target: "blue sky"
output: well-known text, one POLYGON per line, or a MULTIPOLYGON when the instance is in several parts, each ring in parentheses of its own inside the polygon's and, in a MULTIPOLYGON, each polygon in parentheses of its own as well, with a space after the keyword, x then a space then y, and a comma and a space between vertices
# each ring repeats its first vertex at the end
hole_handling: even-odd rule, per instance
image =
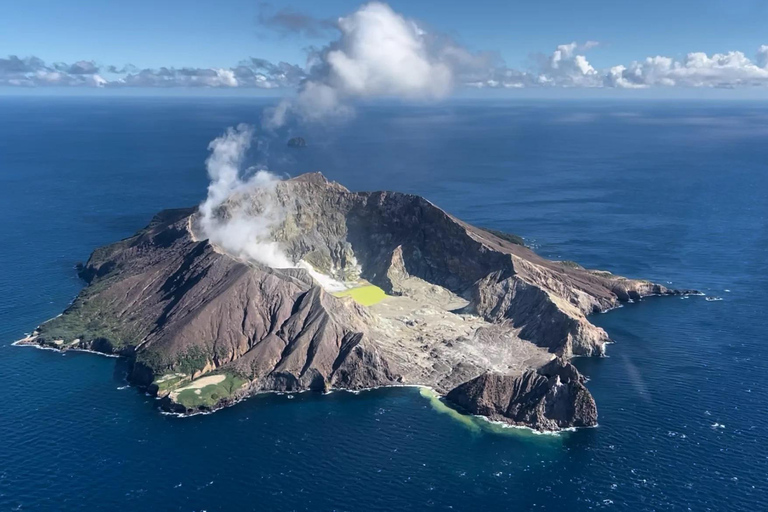
MULTIPOLYGON (((469 52, 493 51, 503 59, 503 69, 533 72, 520 83, 577 86, 639 87, 677 85, 716 87, 768 84, 768 63, 763 62, 768 42, 768 2, 761 0, 622 0, 458 1, 391 1, 387 4, 404 19, 415 20, 426 32, 446 34, 469 52), (565 63, 592 77, 561 80, 564 71, 550 69, 556 47, 574 42, 578 45, 565 50, 565 63), (716 77, 697 74, 695 80, 669 71, 677 66, 716 67, 716 77), (715 61, 686 63, 687 55, 696 52, 715 57, 715 61), (658 56, 673 59, 633 67, 631 63, 658 56), (755 69, 744 70, 743 55, 755 69), (583 55, 590 68, 584 67, 578 56, 583 55), (729 70, 735 66, 742 66, 738 75, 729 70), (627 69, 609 71, 619 65, 627 69)), ((0 16, 0 56, 37 57, 47 66, 28 65, 24 76, 17 74, 0 84, 40 85, 44 81, 29 74, 39 69, 54 70, 52 63, 93 62, 99 66, 98 78, 87 82, 79 78, 66 83, 102 86, 113 79, 103 67, 133 65, 135 70, 169 68, 229 69, 252 57, 305 66, 308 46, 320 48, 339 36, 327 31, 319 37, 281 33, 258 23, 259 13, 289 10, 318 19, 337 20, 360 9, 360 2, 342 0, 270 2, 269 7, 255 0, 224 0, 216 2, 193 0, 145 0, 119 1, 91 0, 26 0, 6 3, 0 16)), ((498 81, 498 71, 472 83, 484 87, 517 87, 515 80, 498 81)), ((246 81, 229 79, 220 74, 216 80, 193 81, 195 85, 222 87, 246 81)), ((0 62, 0 67, 13 68, 13 62, 0 62)), ((65 83, 58 76, 48 82, 65 83)))
MULTIPOLYGON (((439 1, 389 1, 394 10, 444 32, 453 34, 474 50, 498 50, 510 65, 525 66, 530 54, 550 52, 556 45, 573 41, 599 41, 603 45, 591 55, 590 61, 601 67, 656 55, 679 56, 696 50, 710 53, 739 50, 749 54, 768 41, 768 2, 756 0, 644 0, 592 0, 576 2, 566 0, 516 1, 475 0, 471 1, 443 0, 439 1)), ((304 58, 302 48, 323 40, 300 38, 266 37, 255 22, 259 9, 259 2, 252 0, 195 1, 161 0, 106 1, 102 0, 25 0, 20 2, 7 2, 0 17, 0 51, 4 54, 39 57, 47 61, 95 60, 112 64, 133 64, 140 67, 177 66, 208 67, 233 65, 244 58, 252 56, 277 61, 301 62, 304 58)), ((271 2, 277 8, 289 6, 317 17, 339 17, 354 11, 360 2, 337 0, 312 1, 298 0, 290 2, 271 2)))

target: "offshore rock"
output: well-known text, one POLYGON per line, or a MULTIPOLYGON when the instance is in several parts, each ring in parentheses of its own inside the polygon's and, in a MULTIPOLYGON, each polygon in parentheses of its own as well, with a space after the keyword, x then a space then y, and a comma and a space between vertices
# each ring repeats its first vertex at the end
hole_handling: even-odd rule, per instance
POLYGON ((307 144, 305 139, 301 137, 296 137, 289 139, 287 143, 287 146, 293 148, 301 148, 306 147, 307 144))
POLYGON ((446 398, 468 412, 488 417, 492 420, 499 420, 516 425, 527 426, 546 431, 556 431, 562 428, 592 426, 597 425, 597 411, 595 401, 584 385, 584 379, 571 364, 557 358, 550 363, 536 370, 529 370, 517 376, 487 372, 459 386, 450 392, 446 398))

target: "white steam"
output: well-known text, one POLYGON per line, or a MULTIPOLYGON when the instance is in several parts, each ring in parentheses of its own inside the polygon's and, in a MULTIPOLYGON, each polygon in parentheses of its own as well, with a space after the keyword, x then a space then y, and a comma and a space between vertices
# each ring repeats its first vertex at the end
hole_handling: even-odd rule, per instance
POLYGON ((253 139, 253 128, 242 124, 235 128, 229 128, 225 134, 212 141, 209 145, 210 155, 206 162, 207 169, 210 180, 207 199, 200 206, 200 227, 204 235, 214 244, 235 257, 258 262, 274 268, 286 268, 295 266, 294 262, 280 249, 279 244, 272 239, 272 231, 285 219, 285 211, 273 198, 274 190, 279 178, 265 170, 247 169, 242 171, 244 159, 253 139), (253 202, 236 199, 245 192, 259 197, 259 211, 253 211, 253 202), (217 211, 226 202, 226 214, 217 211))
POLYGON ((254 135, 253 127, 243 124, 235 128, 230 128, 221 136, 212 141, 208 148, 211 152, 206 164, 210 181, 207 198, 199 207, 199 224, 202 234, 213 244, 228 254, 241 260, 255 262, 274 268, 303 268, 324 288, 330 291, 336 291, 348 288, 345 284, 318 272, 305 261, 293 261, 273 238, 273 231, 282 224, 286 217, 287 211, 277 200, 275 193, 279 178, 266 170, 253 167, 243 169, 246 154, 252 143, 254 135))
MULTIPOLYGON (((281 128, 292 115, 308 122, 350 116, 353 112, 349 101, 359 98, 387 97, 418 100, 443 98, 451 92, 456 70, 477 68, 488 56, 474 54, 446 39, 429 35, 414 22, 402 16, 383 3, 374 2, 363 5, 355 12, 338 20, 339 39, 313 54, 308 76, 301 84, 296 96, 265 112, 263 124, 266 129, 281 128)), ((251 168, 243 170, 244 157, 253 139, 253 128, 241 125, 211 142, 207 165, 210 182, 207 199, 200 207, 200 227, 203 234, 215 245, 234 257, 263 264, 275 268, 303 267, 324 287, 331 290, 347 288, 344 284, 317 272, 306 261, 292 261, 272 235, 285 220, 287 213, 276 199, 275 192, 279 179, 268 171, 251 168)))
POLYGON ((264 121, 265 127, 276 128, 284 124, 290 112, 302 119, 314 121, 331 117, 343 117, 352 114, 346 100, 357 98, 388 97, 407 99, 438 99, 449 95, 453 84, 452 53, 443 48, 433 48, 426 34, 414 21, 405 18, 383 3, 373 2, 364 5, 351 15, 338 19, 340 38, 315 54, 308 79, 301 85, 294 100, 285 100, 271 111, 264 121))

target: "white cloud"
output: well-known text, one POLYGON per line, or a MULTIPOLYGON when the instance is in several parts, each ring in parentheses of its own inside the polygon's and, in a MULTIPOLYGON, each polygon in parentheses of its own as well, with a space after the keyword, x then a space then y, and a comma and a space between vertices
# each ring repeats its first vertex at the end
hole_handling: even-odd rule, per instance
POLYGON ((701 52, 690 53, 680 61, 667 57, 651 57, 639 62, 634 62, 627 67, 619 66, 610 69, 606 77, 606 86, 630 88, 659 86, 666 87, 720 87, 763 86, 768 85, 768 71, 765 67, 766 47, 762 46, 758 55, 757 62, 753 62, 741 52, 734 51, 709 55, 701 52))
POLYGON ((15 55, 4 59, 0 58, 0 85, 35 87, 40 86, 123 87, 192 87, 225 88, 244 87, 267 89, 285 87, 297 87, 307 75, 301 67, 282 62, 277 65, 262 59, 249 59, 232 68, 180 68, 138 69, 129 65, 120 67, 112 65, 100 66, 92 61, 79 61, 73 64, 60 63, 48 64, 36 57, 20 58, 15 55))
POLYGON ((104 79, 104 78, 97 74, 90 75, 90 77, 93 86, 98 87, 103 87, 108 84, 108 81, 104 79))
POLYGON ((426 30, 422 25, 394 11, 385 3, 371 2, 339 20, 323 20, 289 9, 275 10, 263 4, 258 20, 261 26, 273 29, 284 35, 296 33, 314 37, 338 33, 338 38, 319 49, 310 50, 306 67, 282 62, 275 64, 260 58, 245 59, 232 67, 139 69, 133 66, 102 66, 91 60, 49 64, 36 57, 0 59, 0 85, 12 86, 149 87, 168 87, 297 89, 296 96, 272 109, 265 122, 266 127, 280 126, 293 115, 308 121, 351 116, 354 101, 361 98, 386 97, 414 100, 432 100, 446 97, 457 87, 490 88, 626 88, 676 87, 707 88, 768 87, 768 45, 761 45, 752 59, 740 51, 709 54, 695 51, 681 57, 657 56, 597 69, 588 59, 587 53, 600 45, 595 41, 561 44, 548 56, 539 56, 537 64, 531 69, 522 70, 509 67, 495 52, 473 52, 447 36, 426 30))
POLYGON ((281 125, 292 112, 307 120, 349 116, 352 111, 349 103, 352 99, 384 96, 411 99, 439 99, 449 94, 455 86, 482 88, 584 87, 634 88, 669 87, 707 88, 768 87, 768 45, 760 46, 753 60, 740 51, 710 54, 694 51, 679 59, 663 56, 649 57, 643 60, 597 70, 584 54, 598 44, 593 42, 560 44, 551 55, 539 58, 538 68, 526 71, 509 68, 494 53, 475 53, 451 41, 430 35, 383 4, 367 4, 359 11, 339 21, 342 32, 341 39, 310 56, 310 71, 284 62, 273 64, 263 59, 249 58, 230 68, 179 68, 137 69, 132 66, 99 66, 91 61, 79 61, 73 64, 57 63, 50 65, 35 57, 20 58, 15 56, 0 59, 0 85, 28 87, 62 86, 75 87, 186 87, 222 88, 299 89, 296 98, 273 110, 272 124, 281 125))
POLYGON ((623 64, 610 68, 605 77, 605 85, 609 87, 624 88, 643 88, 648 87, 640 81, 634 81, 629 79, 624 75, 627 73, 627 69, 623 64))
POLYGON ((514 88, 537 87, 600 87, 604 85, 603 73, 593 67, 583 53, 588 50, 596 47, 600 44, 592 40, 582 44, 574 42, 557 46, 553 53, 547 56, 538 54, 535 58, 537 64, 534 69, 523 71, 509 68, 499 59, 487 62, 486 66, 475 70, 473 74, 465 69, 456 77, 461 84, 481 88, 514 88))
POLYGON ((338 44, 327 52, 325 60, 329 67, 327 76, 323 77, 325 82, 342 93, 357 96, 378 96, 387 95, 410 98, 438 98, 447 95, 451 88, 452 76, 450 68, 427 51, 423 31, 412 21, 405 19, 383 3, 369 3, 352 15, 338 20, 342 36, 338 44))
POLYGON ((349 101, 356 98, 389 97, 418 100, 443 98, 451 92, 454 84, 454 68, 471 67, 476 56, 457 45, 432 37, 415 22, 395 12, 386 4, 374 2, 364 5, 351 15, 338 19, 339 39, 311 55, 311 67, 309 77, 300 87, 295 99, 287 100, 273 110, 265 120, 265 126, 274 128, 283 124, 291 113, 306 120, 316 120, 349 115, 351 111, 349 101))
POLYGON ((583 50, 587 50, 597 45, 593 41, 581 46, 573 42, 558 46, 545 65, 539 72, 539 81, 548 84, 569 87, 593 87, 599 84, 598 73, 587 60, 585 56, 576 52, 583 50))
POLYGON ((205 84, 212 87, 236 87, 239 85, 234 73, 231 69, 224 69, 220 68, 214 70, 215 73, 215 77, 211 77, 205 84))
POLYGON ((701 52, 692 52, 679 60, 663 56, 650 57, 627 65, 619 64, 600 71, 592 66, 584 54, 588 50, 597 46, 597 42, 588 42, 582 45, 571 43, 558 46, 550 56, 540 58, 538 68, 527 72, 517 73, 508 69, 498 69, 484 80, 468 82, 475 87, 598 87, 621 88, 680 87, 696 88, 707 87, 722 87, 729 88, 759 86, 768 86, 768 45, 761 46, 754 61, 741 52, 733 51, 709 55, 701 52), (504 73, 509 74, 512 79, 499 79, 504 73))
POLYGON ((54 84, 62 84, 67 81, 68 76, 63 73, 55 71, 40 70, 35 72, 33 76, 37 81, 41 83, 54 84))

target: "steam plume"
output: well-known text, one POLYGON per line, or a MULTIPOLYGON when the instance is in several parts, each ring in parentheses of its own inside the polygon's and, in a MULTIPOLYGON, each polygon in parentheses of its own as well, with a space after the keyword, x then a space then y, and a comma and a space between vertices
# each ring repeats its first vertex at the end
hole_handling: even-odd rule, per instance
MULTIPOLYGON (((349 116, 353 113, 349 101, 356 98, 391 97, 406 99, 440 99, 449 94, 453 84, 453 70, 472 65, 477 56, 445 39, 430 37, 414 21, 404 18, 384 3, 372 2, 361 7, 354 13, 338 20, 339 39, 314 54, 309 76, 302 84, 294 100, 286 100, 265 112, 263 123, 266 128, 280 128, 292 116, 311 121, 349 116)), ((244 159, 255 135, 251 127, 241 125, 231 129, 208 145, 211 152, 207 165, 210 182, 207 199, 200 207, 200 227, 210 241, 234 257, 263 264, 274 268, 303 267, 327 289, 344 289, 344 284, 317 272, 306 262, 292 260, 271 236, 286 218, 286 211, 275 198, 275 190, 279 179, 265 169, 250 168, 243 170, 244 159)))
POLYGON ((285 219, 285 212, 273 198, 274 190, 279 178, 266 170, 253 168, 242 171, 243 162, 253 139, 253 128, 242 124, 235 128, 229 128, 224 135, 217 138, 209 144, 210 155, 206 162, 207 169, 210 180, 207 198, 200 206, 200 228, 210 241, 235 257, 258 262, 274 268, 295 267, 294 263, 280 248, 278 243, 271 239, 272 231, 285 219), (237 199, 245 192, 259 196, 259 211, 252 211, 253 203, 237 199), (226 215, 219 211, 226 201, 227 205, 226 215))
POLYGON ((209 144, 210 155, 206 162, 210 182, 206 199, 199 207, 200 217, 199 224, 203 235, 213 244, 232 256, 245 261, 255 262, 274 268, 303 268, 322 286, 331 292, 348 288, 345 284, 318 272, 306 262, 292 260, 274 239, 273 232, 285 220, 287 213, 284 207, 278 202, 275 194, 280 178, 266 170, 253 167, 243 169, 246 154, 254 139, 254 129, 242 123, 236 128, 230 128, 222 135, 209 144))

